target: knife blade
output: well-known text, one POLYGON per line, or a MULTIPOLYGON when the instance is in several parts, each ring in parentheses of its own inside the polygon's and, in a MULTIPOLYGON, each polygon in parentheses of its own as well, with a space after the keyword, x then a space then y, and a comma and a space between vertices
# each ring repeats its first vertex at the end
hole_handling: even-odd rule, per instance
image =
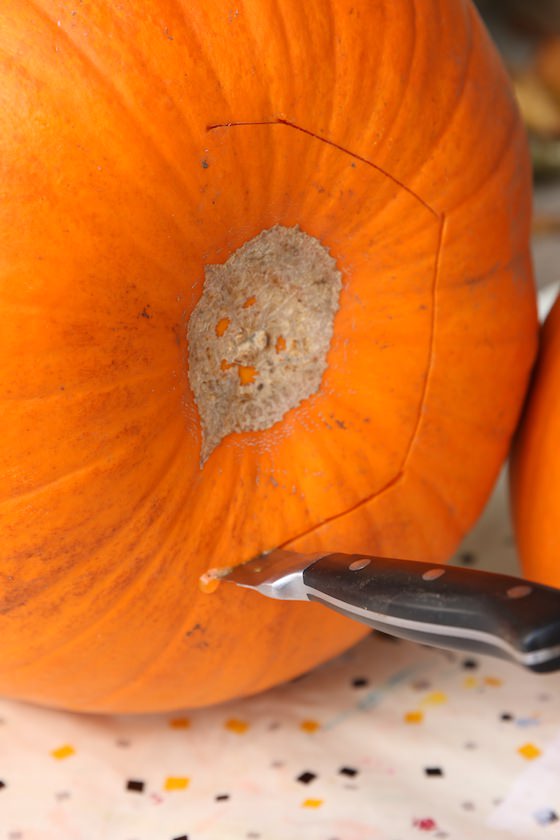
POLYGON ((215 570, 209 574, 221 580, 254 590, 269 598, 314 602, 390 635, 432 646, 486 654, 509 660, 532 671, 541 673, 560 670, 560 590, 516 577, 476 569, 358 554, 322 553, 308 555, 276 549, 230 569, 215 570))

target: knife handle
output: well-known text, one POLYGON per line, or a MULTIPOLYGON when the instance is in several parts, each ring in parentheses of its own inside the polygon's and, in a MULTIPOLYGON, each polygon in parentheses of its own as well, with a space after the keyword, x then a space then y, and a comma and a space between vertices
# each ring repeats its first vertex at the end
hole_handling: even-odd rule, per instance
POLYGON ((359 555, 329 554, 315 561, 302 572, 308 598, 388 634, 424 644, 492 655, 507 659, 537 672, 560 670, 560 590, 500 574, 458 567, 359 555))

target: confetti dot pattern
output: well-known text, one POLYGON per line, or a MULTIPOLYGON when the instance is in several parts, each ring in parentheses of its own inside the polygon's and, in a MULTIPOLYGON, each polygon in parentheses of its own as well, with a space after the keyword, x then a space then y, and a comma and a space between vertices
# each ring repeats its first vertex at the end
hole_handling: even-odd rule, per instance
POLYGON ((405 713, 404 718, 405 722, 409 724, 419 724, 423 722, 424 718, 424 712, 418 710, 414 710, 405 713))
POLYGON ((169 726, 174 729, 182 729, 182 730, 190 728, 190 720, 185 717, 180 717, 178 718, 174 718, 169 721, 169 726))
POLYGON ((64 745, 52 750, 51 754, 55 759, 60 760, 66 759, 75 754, 75 750, 73 746, 69 745, 64 745))
POLYGON ((224 725, 227 730, 236 734, 242 734, 246 733, 249 727, 249 723, 243 720, 236 718, 231 718, 226 721, 224 725))
POLYGON ((518 751, 521 756, 527 760, 531 761, 537 759, 541 754, 541 750, 536 746, 532 743, 528 742, 519 747, 518 751))
POLYGON ((164 785, 164 789, 167 791, 171 791, 184 790, 188 787, 190 779, 186 777, 177 777, 171 776, 166 778, 164 785))

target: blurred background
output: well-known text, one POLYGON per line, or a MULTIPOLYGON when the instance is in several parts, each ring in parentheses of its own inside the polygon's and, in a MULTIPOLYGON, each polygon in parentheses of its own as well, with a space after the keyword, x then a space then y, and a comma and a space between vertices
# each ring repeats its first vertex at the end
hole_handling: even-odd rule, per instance
POLYGON ((541 291, 541 315, 545 314, 560 286, 560 0, 477 0, 476 4, 502 54, 512 79, 518 100, 528 131, 535 177, 534 210, 534 259, 537 282, 541 291))
POLYGON ((560 0, 478 0, 477 5, 504 57, 513 80, 520 106, 529 130, 536 176, 539 180, 558 177, 560 173, 560 0))

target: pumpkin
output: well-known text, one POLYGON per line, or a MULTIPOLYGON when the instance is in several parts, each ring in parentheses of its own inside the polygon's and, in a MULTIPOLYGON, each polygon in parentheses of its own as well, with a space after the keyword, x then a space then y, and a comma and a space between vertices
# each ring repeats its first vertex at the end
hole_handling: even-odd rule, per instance
POLYGON ((529 579, 560 588, 560 571, 558 525, 560 521, 560 462, 558 456, 558 440, 560 432, 560 298, 558 296, 543 325, 539 354, 521 423, 515 437, 510 463, 511 506, 518 550, 523 571, 529 579))
POLYGON ((353 645, 368 629, 317 605, 273 602, 222 583, 211 595, 199 583, 208 569, 232 566, 273 547, 374 553, 444 561, 483 508, 511 442, 535 350, 537 320, 529 251, 530 174, 525 137, 504 70, 472 6, 462 0, 315 0, 304 3, 261 0, 135 0, 82 2, 35 0, 8 4, 0 13, 1 98, 0 417, 0 693, 40 704, 90 712, 142 712, 200 706, 254 693, 300 674, 353 645))

